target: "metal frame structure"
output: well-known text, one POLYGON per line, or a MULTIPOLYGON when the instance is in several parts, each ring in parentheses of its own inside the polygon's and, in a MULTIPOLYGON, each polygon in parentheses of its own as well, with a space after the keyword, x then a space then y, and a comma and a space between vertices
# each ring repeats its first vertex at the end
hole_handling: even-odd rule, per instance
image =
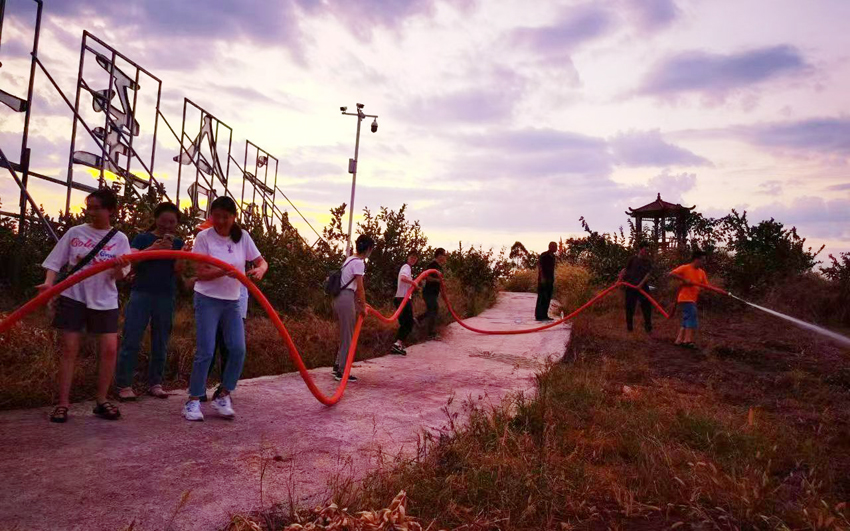
POLYGON ((70 209, 71 193, 75 182, 73 178, 74 164, 80 164, 99 170, 99 186, 104 186, 104 172, 109 171, 122 179, 125 185, 125 194, 132 192, 138 195, 135 188, 146 189, 154 185, 167 198, 164 187, 156 180, 153 173, 156 151, 156 139, 159 121, 162 83, 159 78, 102 40, 85 30, 82 37, 79 67, 73 111, 75 117, 72 127, 67 179, 66 212, 70 209), (156 99, 150 159, 147 164, 133 146, 133 139, 141 133, 136 115, 141 73, 156 83, 156 99), (108 88, 101 90, 94 90, 84 78, 85 60, 88 54, 94 55, 96 62, 109 75, 108 88), (80 113, 81 94, 84 90, 91 95, 93 110, 104 115, 103 127, 96 127, 93 131, 87 126, 80 113), (83 123, 99 149, 100 155, 84 151, 75 151, 78 121, 83 123), (137 160, 148 175, 146 180, 129 171, 133 158, 137 160), (115 64, 119 58, 134 70, 132 77, 128 75, 115 64), (93 47, 90 41, 105 50, 108 56, 93 47), (120 156, 126 158, 126 163, 121 165, 120 156), (113 105, 116 94, 118 98, 117 104, 113 105), (132 104, 129 100, 132 91, 132 104))
MULTIPOLYGON (((86 30, 82 32, 77 79, 73 101, 66 95, 39 57, 38 50, 44 0, 31 0, 35 10, 26 98, 0 90, 0 112, 6 107, 24 116, 19 161, 13 161, 0 147, 0 167, 8 170, 20 191, 19 212, 0 211, 0 216, 17 219, 19 240, 23 241, 28 223, 40 221, 54 239, 58 239, 55 228, 44 214, 28 189, 29 178, 36 178, 65 188, 65 212, 70 211, 72 191, 92 192, 106 185, 105 173, 109 172, 117 177, 124 186, 124 194, 141 197, 141 190, 156 191, 171 201, 165 185, 154 177, 159 123, 161 119, 180 145, 179 154, 172 159, 178 163, 177 181, 173 197, 178 206, 183 192, 190 195, 192 216, 207 212, 200 203, 201 196, 207 195, 207 206, 218 193, 216 187, 223 186, 223 193, 236 201, 243 217, 246 204, 259 205, 259 212, 268 230, 285 218, 285 211, 276 205, 278 195, 282 196, 304 220, 320 241, 322 237, 280 188, 278 180, 279 159, 247 139, 242 168, 232 153, 233 128, 188 98, 183 100, 183 118, 179 136, 161 110, 162 80, 106 42, 86 30), (72 122, 67 171, 65 178, 41 174, 30 169, 29 137, 36 73, 40 70, 71 112, 72 122), (139 153, 140 148, 134 142, 142 133, 138 118, 139 90, 155 85, 156 95, 151 134, 146 132, 145 143, 150 139, 150 153, 139 153), (85 92, 89 95, 94 112, 103 114, 103 123, 91 128, 83 114, 81 104, 85 92), (79 164, 99 171, 97 186, 74 179, 74 170, 79 164), (108 81, 104 88, 94 82, 85 69, 93 58, 108 81), (232 161, 242 174, 242 188, 238 201, 229 176, 232 161), (190 110, 199 112, 198 131, 195 137, 189 136, 187 114, 190 110), (195 166, 194 180, 186 187, 183 166, 195 166), (205 144, 209 149, 209 158, 201 151, 205 144), (78 129, 81 125, 86 134, 78 138, 78 129), (223 149, 225 135, 227 139, 226 156, 223 149), (255 156, 251 169, 249 163, 251 154, 255 156), (80 147, 84 141, 91 147, 80 147)), ((0 0, 0 45, 2 45, 3 23, 7 16, 6 0, 0 0)))
MULTIPOLYGON (((207 207, 217 195, 216 182, 224 187, 224 194, 236 200, 229 188, 229 176, 233 131, 230 126, 188 98, 184 98, 181 129, 179 140, 181 153, 172 159, 178 163, 178 172, 176 198, 179 205, 183 166, 191 164, 196 168, 194 182, 187 187, 187 193, 192 201, 191 214, 195 218, 200 213, 207 214, 207 210, 201 208, 199 201, 201 194, 207 197, 207 207), (194 138, 186 133, 187 119, 187 111, 190 107, 199 112, 198 133, 194 138), (223 169, 218 150, 219 133, 222 126, 227 132, 227 152, 225 159, 227 163, 223 169), (209 150, 211 161, 202 154, 204 139, 209 150), (184 145, 184 139, 191 143, 188 148, 184 145), (199 186, 201 178, 204 182, 199 186)), ((241 205, 236 203, 241 211, 241 205)), ((169 129, 173 130, 169 124, 169 129)))

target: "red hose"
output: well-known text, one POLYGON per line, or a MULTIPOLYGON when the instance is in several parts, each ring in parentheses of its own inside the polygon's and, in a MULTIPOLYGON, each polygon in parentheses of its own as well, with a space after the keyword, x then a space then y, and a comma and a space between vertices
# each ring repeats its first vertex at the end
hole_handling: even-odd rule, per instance
MULTIPOLYGON (((311 393, 322 404, 330 406, 335 404, 341 399, 346 387, 363 323, 363 316, 358 317, 341 383, 332 396, 328 397, 319 390, 309 373, 287 329, 277 313, 262 292, 240 271, 231 265, 210 256, 182 251, 157 250, 132 253, 110 261, 98 263, 68 278, 46 290, 13 312, 0 323, 0 333, 5 333, 16 323, 72 286, 90 277, 115 267, 120 261, 137 262, 152 260, 175 259, 206 263, 229 272, 243 284, 264 309, 286 344, 289 355, 311 393)), ((599 293, 569 315, 545 325, 529 329, 493 331, 482 330, 466 324, 454 310, 443 289, 442 296, 451 315, 462 327, 477 333, 495 335, 511 335, 537 332, 557 326, 573 318, 621 285, 637 289, 667 318, 671 317, 646 291, 624 282, 617 282, 599 293)), ((372 307, 367 305, 367 313, 373 315, 382 322, 389 323, 396 321, 413 294, 415 287, 411 287, 398 309, 390 317, 385 317, 372 307)), ((442 283, 442 273, 433 269, 422 272, 414 281, 416 285, 424 278, 433 274, 439 276, 442 283)), ((701 287, 725 294, 727 293, 712 286, 705 285, 701 287)))

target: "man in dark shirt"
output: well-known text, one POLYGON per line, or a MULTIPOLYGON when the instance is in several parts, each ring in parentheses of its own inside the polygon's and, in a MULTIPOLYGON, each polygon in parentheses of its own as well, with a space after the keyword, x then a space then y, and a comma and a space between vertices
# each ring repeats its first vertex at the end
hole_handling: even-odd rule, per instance
MULTIPOLYGON (((638 245, 638 254, 630 258, 625 267, 620 273, 619 280, 646 290, 652 267, 652 263, 649 257, 649 246, 647 241, 641 241, 638 245)), ((649 335, 652 331, 652 307, 650 301, 636 289, 626 287, 625 292, 625 307, 627 330, 633 332, 633 317, 637 303, 640 302, 642 314, 643 314, 645 330, 649 335)))
MULTIPOLYGON (((430 340, 436 338, 436 327, 439 308, 438 302, 441 286, 441 282, 439 277, 432 274, 427 277, 422 293, 426 308, 425 313, 420 316, 418 320, 426 326, 427 335, 430 340)), ((438 248, 435 252, 434 260, 427 265, 425 270, 435 269, 441 272, 447 260, 447 254, 444 248, 438 248)))
POLYGON ((557 245, 554 241, 549 243, 548 251, 541 253, 538 263, 538 294, 535 312, 535 317, 537 321, 549 321, 553 320, 548 315, 554 288, 555 272, 557 245))

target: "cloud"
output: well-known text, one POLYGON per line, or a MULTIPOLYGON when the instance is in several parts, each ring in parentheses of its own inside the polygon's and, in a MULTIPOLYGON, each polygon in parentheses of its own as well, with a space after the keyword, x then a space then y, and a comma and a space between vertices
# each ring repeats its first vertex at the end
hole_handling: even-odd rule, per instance
POLYGON ((846 240, 850 239, 850 199, 842 199, 828 200, 818 197, 805 196, 796 198, 790 204, 775 203, 752 209, 747 213, 752 221, 773 218, 787 226, 796 226, 801 236, 828 239, 835 239, 846 240))
POLYGON ((837 156, 846 158, 850 157, 850 116, 839 118, 815 118, 789 122, 779 122, 739 127, 738 131, 747 141, 764 148, 794 151, 806 154, 814 152, 819 154, 837 156))
POLYGON ((648 32, 660 30, 665 28, 672 24, 680 15, 681 11, 674 0, 623 0, 622 5, 631 13, 635 24, 641 31, 648 32))
POLYGON ((786 45, 755 49, 733 54, 714 54, 701 51, 684 52, 667 58, 654 66, 646 76, 638 92, 639 94, 666 97, 687 93, 703 94, 715 98, 722 98, 735 90, 756 85, 768 80, 806 71, 810 68, 797 49, 786 45))
POLYGON ((838 184, 827 187, 828 192, 829 191, 850 191, 850 183, 841 183, 843 184, 838 184))
POLYGON ((614 27, 614 19, 608 10, 597 4, 586 4, 586 5, 566 8, 557 22, 549 26, 520 28, 513 30, 510 39, 514 45, 523 47, 539 55, 563 57, 574 51, 583 44, 609 34, 614 27))
POLYGON ((654 194, 662 194, 664 200, 669 202, 680 203, 683 201, 683 194, 692 190, 696 185, 697 177, 695 173, 686 173, 672 174, 666 170, 665 171, 649 180, 646 186, 639 186, 635 188, 633 192, 635 199, 639 199, 648 197, 654 194))
POLYGON ((505 121, 513 116, 516 106, 521 102, 525 86, 525 80, 513 71, 499 68, 482 73, 474 79, 475 85, 426 96, 407 98, 397 105, 398 112, 413 124, 430 126, 449 123, 465 123, 482 125, 505 121))
POLYGON ((296 3, 308 13, 315 15, 328 14, 336 18, 353 34, 361 40, 370 40, 375 27, 382 27, 392 30, 401 30, 404 22, 413 17, 420 16, 434 16, 437 3, 443 3, 460 10, 468 11, 476 5, 475 0, 394 0, 390 2, 383 0, 326 0, 322 1, 310 0, 296 0, 296 3))
POLYGON ((663 140, 659 130, 633 131, 621 134, 611 139, 611 145, 618 164, 635 167, 686 166, 710 166, 712 163, 688 150, 668 143, 663 140))

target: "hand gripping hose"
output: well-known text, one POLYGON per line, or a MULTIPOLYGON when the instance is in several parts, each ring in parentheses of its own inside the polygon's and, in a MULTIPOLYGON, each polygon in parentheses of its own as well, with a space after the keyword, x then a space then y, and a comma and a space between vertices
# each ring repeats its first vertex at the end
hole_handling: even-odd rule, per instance
MULTIPOLYGON (((124 262, 137 262, 168 259, 187 260, 208 264, 222 269, 245 285, 250 293, 265 311, 286 344, 288 353, 309 390, 318 401, 327 406, 335 405, 343 396, 355 355, 364 316, 358 315, 341 384, 331 396, 327 396, 320 391, 308 371, 288 331, 277 313, 262 292, 240 271, 229 264, 207 255, 180 251, 159 250, 137 252, 112 260, 95 264, 58 283, 40 294, 13 312, 0 322, 0 334, 4 333, 26 316, 41 307, 70 287, 88 278, 110 269, 124 262)), ((599 293, 569 315, 545 325, 528 329, 491 331, 479 329, 465 323, 453 308, 443 289, 442 296, 451 315, 461 326, 473 332, 494 335, 512 335, 539 332, 559 325, 573 318, 619 287, 624 286, 639 290, 667 319, 671 316, 643 289, 624 282, 617 282, 599 293)), ((442 280, 442 273, 433 269, 422 272, 414 281, 414 286, 409 290, 398 309, 388 318, 367 304, 367 315, 372 315, 384 323, 391 323, 397 320, 403 309, 408 304, 416 286, 427 276, 436 275, 442 280)), ((722 293, 727 293, 715 287, 706 285, 701 287, 722 293)))

